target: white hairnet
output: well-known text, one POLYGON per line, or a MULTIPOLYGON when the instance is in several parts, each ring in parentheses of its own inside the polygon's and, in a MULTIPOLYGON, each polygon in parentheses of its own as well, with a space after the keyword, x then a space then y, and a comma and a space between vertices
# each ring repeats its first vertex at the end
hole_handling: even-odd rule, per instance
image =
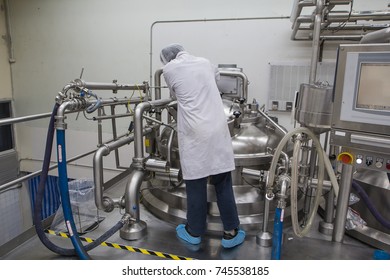
POLYGON ((185 50, 184 49, 183 46, 182 46, 178 44, 170 44, 161 50, 160 57, 161 62, 165 65, 166 64, 172 60, 175 59, 178 53, 185 50))

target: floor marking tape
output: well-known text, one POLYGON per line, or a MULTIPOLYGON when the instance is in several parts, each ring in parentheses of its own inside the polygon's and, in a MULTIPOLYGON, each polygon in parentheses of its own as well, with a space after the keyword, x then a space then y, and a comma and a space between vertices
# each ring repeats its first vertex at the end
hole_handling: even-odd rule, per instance
MULTIPOLYGON (((140 253, 142 254, 155 256, 168 259, 179 260, 195 260, 192 258, 181 256, 165 253, 152 250, 134 247, 127 245, 123 245, 115 243, 107 242, 103 242, 99 245, 109 247, 117 249, 129 251, 135 253, 140 253)), ((56 232, 52 230, 45 230, 45 232, 52 235, 59 236, 65 238, 69 238, 69 234, 61 232, 56 232)), ((92 243, 94 240, 91 238, 80 236, 80 240, 88 243, 92 243)))

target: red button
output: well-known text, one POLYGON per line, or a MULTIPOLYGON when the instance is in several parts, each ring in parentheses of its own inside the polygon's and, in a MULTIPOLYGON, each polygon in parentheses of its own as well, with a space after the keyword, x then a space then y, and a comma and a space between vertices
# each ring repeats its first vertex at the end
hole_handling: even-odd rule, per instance
POLYGON ((341 160, 342 162, 347 164, 351 163, 352 160, 350 156, 345 154, 344 153, 341 157, 341 160))
POLYGON ((353 157, 350 153, 344 152, 338 155, 338 160, 345 164, 351 164, 353 161, 353 157))

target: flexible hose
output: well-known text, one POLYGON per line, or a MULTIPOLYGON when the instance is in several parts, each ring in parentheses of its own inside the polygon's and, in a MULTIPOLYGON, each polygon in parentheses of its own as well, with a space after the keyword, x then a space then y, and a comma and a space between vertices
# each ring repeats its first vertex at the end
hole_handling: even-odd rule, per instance
POLYGON ((316 193, 314 200, 314 205, 309 215, 309 218, 305 226, 301 229, 298 219, 298 182, 299 176, 298 172, 299 162, 299 152, 301 148, 301 141, 297 138, 294 145, 293 157, 291 165, 292 165, 291 177, 291 209, 292 223, 294 232, 297 236, 302 237, 306 235, 310 230, 317 212, 321 196, 322 196, 322 189, 324 177, 324 153, 319 141, 315 135, 310 131, 310 133, 304 132, 310 136, 315 144, 318 156, 318 181, 316 193))
MULTIPOLYGON (((60 104, 56 103, 53 109, 50 120, 47 134, 44 158, 43 163, 42 171, 38 188, 36 196, 33 219, 35 229, 39 239, 48 249, 55 253, 65 256, 72 256, 76 255, 76 251, 74 249, 70 249, 62 248, 51 242, 46 235, 44 229, 42 225, 42 201, 44 196, 45 188, 49 170, 54 134, 54 127, 55 117, 60 104)), ((85 246, 85 250, 89 251, 89 250, 93 249, 99 245, 106 240, 123 227, 124 221, 121 220, 115 225, 101 236, 91 243, 85 246)))
MULTIPOLYGON (((317 151, 319 159, 319 170, 318 183, 314 206, 311 211, 309 221, 303 230, 300 230, 300 227, 298 223, 298 208, 297 204, 298 180, 297 170, 298 166, 298 157, 295 152, 292 159, 296 162, 292 163, 293 167, 292 175, 295 175, 292 179, 291 188, 291 211, 292 219, 296 221, 296 223, 293 222, 293 228, 295 234, 301 237, 305 235, 309 231, 317 211, 319 202, 321 195, 324 176, 324 152, 319 141, 315 135, 308 128, 304 127, 299 127, 287 133, 282 139, 275 150, 274 154, 269 171, 269 175, 267 185, 267 189, 272 188, 275 180, 275 175, 277 164, 279 160, 280 155, 284 147, 293 135, 301 133, 305 133, 314 141, 317 151)), ((294 151, 297 147, 294 147, 294 151)))
POLYGON ((66 160, 65 137, 65 130, 57 130, 57 152, 58 166, 59 184, 61 197, 61 201, 65 222, 73 245, 77 254, 80 259, 89 260, 91 258, 86 251, 79 237, 74 221, 71 206, 69 194, 67 169, 66 164, 67 164, 66 160))
POLYGON ((362 187, 354 180, 352 183, 352 186, 353 188, 362 199, 370 211, 380 224, 381 224, 388 229, 390 229, 390 222, 384 218, 376 208, 372 202, 368 195, 362 187))
POLYGON ((274 222, 274 228, 273 233, 271 259, 274 260, 280 260, 281 256, 282 239, 283 235, 283 209, 278 207, 275 211, 274 222))

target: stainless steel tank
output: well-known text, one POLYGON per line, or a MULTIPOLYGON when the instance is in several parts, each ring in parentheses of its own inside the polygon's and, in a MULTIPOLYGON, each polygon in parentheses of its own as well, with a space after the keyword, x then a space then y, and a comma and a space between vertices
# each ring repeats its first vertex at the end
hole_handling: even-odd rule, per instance
MULTIPOLYGON (((258 105, 255 101, 251 104, 242 104, 234 100, 223 99, 227 120, 232 138, 236 169, 232 172, 233 186, 242 229, 259 231, 262 224, 264 205, 264 196, 265 178, 261 179, 262 171, 268 171, 272 158, 272 152, 286 133, 274 121, 258 110, 258 105), (243 176, 245 169, 251 170, 255 176, 243 176)), ((146 208, 162 220, 174 223, 184 222, 186 218, 186 195, 184 182, 172 177, 172 180, 168 179, 153 178, 144 185, 142 191, 142 201, 146 208)), ((162 132, 157 141, 158 155, 163 160, 169 160, 171 168, 180 169, 180 160, 176 135, 170 127, 166 127, 162 132)), ((223 230, 216 201, 214 187, 209 187, 208 192, 208 231, 218 231, 223 230)), ((289 204, 285 212, 286 222, 290 215, 289 204)), ((276 206, 271 203, 271 213, 276 206)), ((272 223, 273 214, 269 222, 272 223)), ((173 122, 171 126, 176 126, 173 122)))

